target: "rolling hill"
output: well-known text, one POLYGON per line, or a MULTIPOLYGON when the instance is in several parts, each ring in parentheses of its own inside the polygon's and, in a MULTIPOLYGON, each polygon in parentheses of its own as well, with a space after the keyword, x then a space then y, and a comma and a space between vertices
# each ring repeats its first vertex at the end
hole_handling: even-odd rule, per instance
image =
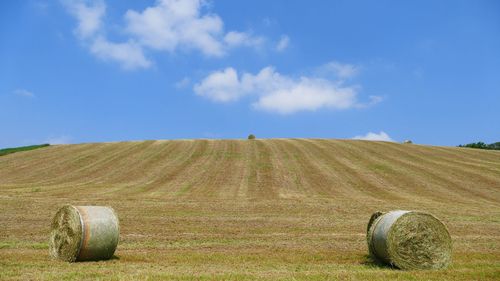
POLYGON ((195 140, 98 143, 53 146, 0 156, 0 279, 29 279, 34 276, 57 280, 64 278, 169 279, 236 279, 241 280, 268 279, 321 280, 338 278, 379 280, 411 278, 433 280, 497 279, 500 274, 500 151, 349 140, 305 139, 195 140), (366 257, 365 232, 371 212, 391 209, 416 209, 434 213, 448 226, 454 241, 454 263, 449 269, 442 271, 403 272, 379 266, 366 257), (49 260, 47 253, 47 241, 51 218, 59 206, 66 203, 76 204, 110 205, 116 209, 121 221, 121 240, 116 253, 117 258, 106 262, 71 265, 49 260))

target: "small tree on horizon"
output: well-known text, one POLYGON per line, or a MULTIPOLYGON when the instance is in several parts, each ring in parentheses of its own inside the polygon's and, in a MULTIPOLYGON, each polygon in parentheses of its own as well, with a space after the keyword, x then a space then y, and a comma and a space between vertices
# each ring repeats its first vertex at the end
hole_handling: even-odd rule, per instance
POLYGON ((250 140, 256 139, 255 135, 251 134, 248 136, 249 141, 250 140))

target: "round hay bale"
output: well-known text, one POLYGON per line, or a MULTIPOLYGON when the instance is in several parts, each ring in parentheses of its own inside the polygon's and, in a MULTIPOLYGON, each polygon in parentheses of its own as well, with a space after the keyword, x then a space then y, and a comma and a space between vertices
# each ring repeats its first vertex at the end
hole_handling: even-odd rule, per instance
POLYGON ((401 269, 437 269, 446 268, 451 262, 452 244, 450 235, 445 225, 438 219, 432 215, 427 213, 414 211, 404 211, 399 210, 386 213, 377 212, 373 214, 368 225, 367 238, 368 246, 370 254, 378 260, 401 269))
POLYGON ((119 240, 119 221, 114 211, 111 207, 95 206, 79 206, 65 205, 59 209, 52 221, 49 245, 50 255, 57 259, 70 262, 78 261, 101 260, 109 259, 113 256, 119 240))

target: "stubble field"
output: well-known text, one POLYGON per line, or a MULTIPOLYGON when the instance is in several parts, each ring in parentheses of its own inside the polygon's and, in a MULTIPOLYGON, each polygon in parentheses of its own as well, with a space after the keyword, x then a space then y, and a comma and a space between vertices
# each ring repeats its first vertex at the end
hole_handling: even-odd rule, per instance
POLYGON ((448 147, 437 147, 378 142, 315 139, 270 139, 266 140, 201 140, 104 143, 52 146, 0 157, 0 280, 70 280, 74 279, 133 280, 372 280, 500 280, 500 152, 448 147), (454 243, 453 264, 449 269, 438 271, 400 271, 376 264, 368 257, 365 237, 367 220, 375 210, 414 209, 433 213, 447 225, 454 243), (78 205, 110 205, 118 212, 121 226, 120 242, 113 260, 72 264, 51 260, 48 254, 48 236, 52 217, 60 206, 67 203, 78 205))

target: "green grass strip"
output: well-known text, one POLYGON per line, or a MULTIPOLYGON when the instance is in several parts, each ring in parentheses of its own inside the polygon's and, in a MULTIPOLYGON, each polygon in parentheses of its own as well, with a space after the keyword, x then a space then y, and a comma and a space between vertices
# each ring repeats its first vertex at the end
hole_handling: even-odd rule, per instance
POLYGON ((11 148, 0 149, 0 156, 2 156, 13 153, 23 151, 33 150, 36 149, 49 146, 51 144, 39 144, 41 145, 36 145, 26 146, 11 148))

